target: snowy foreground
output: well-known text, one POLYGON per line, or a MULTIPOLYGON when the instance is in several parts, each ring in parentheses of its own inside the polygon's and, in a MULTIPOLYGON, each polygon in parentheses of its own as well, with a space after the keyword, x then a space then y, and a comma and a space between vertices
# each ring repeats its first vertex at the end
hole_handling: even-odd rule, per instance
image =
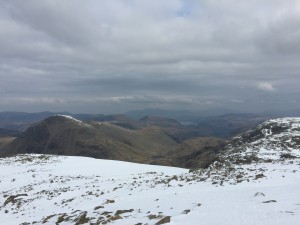
POLYGON ((20 155, 16 157, 0 159, 0 224, 10 225, 21 224, 120 224, 127 225, 158 224, 197 225, 201 224, 208 225, 295 225, 300 224, 300 159, 287 159, 283 161, 236 166, 231 175, 220 183, 215 171, 205 171, 201 173, 190 173, 185 169, 137 164, 124 162, 77 157, 54 156, 44 155, 20 155))

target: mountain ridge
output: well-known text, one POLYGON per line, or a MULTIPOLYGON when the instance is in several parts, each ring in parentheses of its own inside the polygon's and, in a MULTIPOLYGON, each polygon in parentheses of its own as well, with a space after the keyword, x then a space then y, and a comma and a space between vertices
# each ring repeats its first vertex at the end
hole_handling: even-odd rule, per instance
POLYGON ((104 122, 97 122, 85 123, 69 116, 56 115, 56 116, 49 117, 33 126, 29 128, 4 148, 0 153, 3 156, 21 153, 43 153, 52 154, 75 155, 83 155, 98 158, 116 159, 128 161, 141 162, 146 162, 150 159, 152 154, 158 154, 166 148, 170 148, 177 145, 175 141, 158 128, 152 127, 148 127, 138 130, 132 130, 120 127, 110 123, 104 122), (155 142, 150 141, 155 138, 155 142))

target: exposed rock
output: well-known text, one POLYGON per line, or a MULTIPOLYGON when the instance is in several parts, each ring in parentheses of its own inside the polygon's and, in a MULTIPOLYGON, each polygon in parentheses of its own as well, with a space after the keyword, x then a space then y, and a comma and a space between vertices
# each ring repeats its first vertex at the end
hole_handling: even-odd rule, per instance
POLYGON ((265 194, 261 192, 256 192, 258 193, 255 193, 254 197, 265 196, 265 194))
POLYGON ((115 203, 115 200, 111 199, 107 199, 105 203, 103 204, 110 204, 115 203))
POLYGON ((155 225, 159 225, 169 223, 171 222, 171 217, 169 216, 167 216, 165 217, 156 223, 155 224, 155 225))
POLYGON ((73 222, 76 222, 75 225, 79 225, 87 223, 89 220, 89 218, 87 218, 87 213, 85 210, 83 213, 76 218, 73 222))
POLYGON ((257 174, 256 176, 255 174, 255 179, 259 179, 265 177, 265 175, 263 174, 257 174))
POLYGON ((61 215, 57 218, 57 220, 55 224, 58 225, 65 220, 66 214, 63 214, 61 215))
POLYGON ((160 217, 154 214, 151 214, 146 217, 149 217, 147 218, 151 220, 154 219, 158 218, 160 217))
POLYGON ((114 215, 116 216, 113 216, 109 219, 113 221, 115 220, 124 219, 119 215, 114 215))
POLYGON ((270 200, 262 202, 263 203, 274 203, 278 201, 275 200, 270 200))
POLYGON ((23 196, 29 196, 26 194, 18 194, 16 195, 12 195, 7 198, 3 205, 4 206, 5 206, 10 203, 14 204, 15 202, 16 204, 17 200, 16 198, 23 196))
POLYGON ((183 211, 182 214, 186 214, 190 213, 191 210, 189 209, 187 209, 183 211))
POLYGON ((117 210, 115 214, 115 215, 119 215, 125 213, 132 212, 135 210, 131 209, 129 210, 117 210))
POLYGON ((104 206, 97 206, 93 209, 96 210, 97 210, 101 208, 104 208, 104 206))

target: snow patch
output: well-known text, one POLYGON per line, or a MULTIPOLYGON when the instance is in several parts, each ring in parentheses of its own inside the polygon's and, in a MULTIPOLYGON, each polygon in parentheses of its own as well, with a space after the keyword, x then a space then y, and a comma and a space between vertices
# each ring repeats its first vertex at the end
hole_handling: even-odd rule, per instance
POLYGON ((170 220, 170 224, 180 224, 198 225, 200 220, 203 224, 241 225, 266 225, 297 224, 300 219, 300 179, 299 175, 300 167, 299 160, 287 161, 283 163, 270 163, 243 165, 234 165, 230 173, 216 164, 207 169, 190 173, 185 169, 169 167, 148 165, 108 160, 95 159, 83 157, 74 157, 43 155, 19 155, 14 157, 0 159, 0 213, 1 223, 8 225, 14 225, 23 223, 54 224, 61 220, 61 224, 74 224, 80 220, 90 223, 123 225, 130 224, 146 224, 153 225, 165 218, 170 220), (264 193, 259 195, 255 197, 255 193, 264 193))
POLYGON ((68 115, 64 115, 58 114, 57 116, 63 117, 68 119, 71 120, 72 120, 78 123, 78 124, 88 126, 88 124, 84 123, 84 122, 73 117, 68 115))

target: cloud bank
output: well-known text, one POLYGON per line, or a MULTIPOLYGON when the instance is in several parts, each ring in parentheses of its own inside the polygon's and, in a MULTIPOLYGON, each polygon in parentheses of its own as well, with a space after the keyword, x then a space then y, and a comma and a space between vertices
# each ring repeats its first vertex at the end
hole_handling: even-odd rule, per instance
POLYGON ((130 0, 65 0, 26 0, 0 0, 0 99, 1 110, 71 110, 75 112, 123 112, 130 109, 152 107, 201 110, 212 107, 253 109, 293 108, 299 102, 300 68, 300 3, 296 0, 257 0, 249 1, 229 0, 225 1, 205 0, 166 0, 162 1, 130 0))

